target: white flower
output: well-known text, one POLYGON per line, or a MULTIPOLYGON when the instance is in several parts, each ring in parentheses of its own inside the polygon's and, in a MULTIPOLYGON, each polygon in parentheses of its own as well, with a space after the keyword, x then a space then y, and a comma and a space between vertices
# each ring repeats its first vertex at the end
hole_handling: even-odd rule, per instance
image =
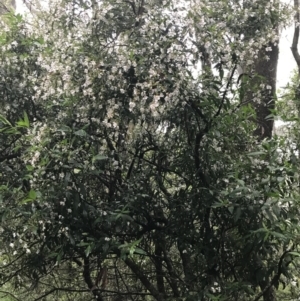
POLYGON ((129 105, 129 109, 131 112, 136 105, 134 102, 130 102, 129 105))
POLYGON ((12 248, 14 248, 14 243, 10 243, 9 246, 12 248))

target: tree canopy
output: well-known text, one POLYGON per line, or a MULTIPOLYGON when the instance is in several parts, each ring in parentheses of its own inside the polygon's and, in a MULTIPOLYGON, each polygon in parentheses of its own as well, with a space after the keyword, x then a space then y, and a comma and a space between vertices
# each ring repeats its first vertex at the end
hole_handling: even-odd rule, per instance
POLYGON ((298 296, 299 218, 299 168, 297 135, 288 133, 284 136, 271 135, 275 116, 286 116, 278 108, 287 106, 289 98, 276 103, 276 72, 278 57, 279 29, 291 21, 291 9, 278 1, 261 0, 175 1, 126 0, 80 1, 59 0, 30 7, 31 15, 27 17, 8 13, 1 16, 0 47, 0 236, 1 241, 0 292, 9 300, 101 300, 105 301, 142 300, 206 301, 221 300, 270 301, 292 299, 298 296))

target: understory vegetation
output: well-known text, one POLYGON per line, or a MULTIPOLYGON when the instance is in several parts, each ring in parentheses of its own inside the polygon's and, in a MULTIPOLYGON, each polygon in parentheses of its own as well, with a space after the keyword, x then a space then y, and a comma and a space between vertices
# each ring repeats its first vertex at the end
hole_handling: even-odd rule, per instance
POLYGON ((292 8, 276 0, 188 0, 184 1, 168 0, 58 0, 42 2, 25 2, 27 14, 20 16, 8 4, 1 9, 0 54, 0 300, 86 301, 255 301, 298 300, 299 292, 300 195, 299 75, 296 71, 289 86, 276 96, 277 66, 279 51, 280 30, 296 21, 292 48, 296 65, 300 66, 298 50, 299 25, 298 0, 292 8), (286 122, 285 129, 280 135, 274 134, 274 121, 277 117, 286 122))

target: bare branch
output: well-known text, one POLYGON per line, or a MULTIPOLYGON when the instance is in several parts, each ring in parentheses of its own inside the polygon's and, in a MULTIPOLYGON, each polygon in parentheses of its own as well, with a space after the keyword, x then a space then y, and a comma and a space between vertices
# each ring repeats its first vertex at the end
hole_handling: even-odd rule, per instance
POLYGON ((164 298, 163 297, 154 286, 148 279, 147 277, 136 263, 132 260, 128 258, 127 257, 124 261, 126 264, 132 271, 140 280, 142 283, 157 301, 163 301, 164 298))
POLYGON ((22 301, 19 299, 11 293, 9 292, 0 290, 0 293, 2 293, 9 296, 18 301, 22 301))

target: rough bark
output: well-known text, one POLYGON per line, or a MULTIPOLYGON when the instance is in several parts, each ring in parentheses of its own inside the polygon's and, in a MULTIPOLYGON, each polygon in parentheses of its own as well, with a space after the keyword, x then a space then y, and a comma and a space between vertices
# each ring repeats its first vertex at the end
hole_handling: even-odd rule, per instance
MULTIPOLYGON (((294 8, 295 12, 294 21, 294 31, 293 40, 291 48, 292 53, 294 58, 297 65, 298 74, 298 78, 300 78, 300 57, 298 49, 299 37, 300 16, 299 9, 299 0, 294 0, 294 8)), ((295 98, 296 102, 295 101, 297 112, 298 110, 298 118, 300 118, 300 82, 296 88, 295 94, 295 98)), ((298 153, 300 150, 300 133, 298 133, 297 140, 296 142, 297 144, 298 153)), ((298 157, 298 162, 300 165, 300 160, 298 157)))
MULTIPOLYGON (((271 51, 266 52, 265 48, 260 51, 259 56, 255 64, 254 70, 255 74, 264 79, 264 87, 262 97, 260 103, 252 102, 256 112, 256 117, 257 127, 254 133, 258 138, 258 140, 268 139, 272 137, 274 121, 273 117, 268 117, 272 112, 275 108, 276 94, 277 66, 278 66, 279 51, 278 42, 272 43, 270 41, 268 47, 271 47, 271 51)), ((274 285, 270 285, 269 289, 263 294, 263 301, 277 301, 274 285)), ((269 286, 269 281, 266 280, 260 283, 261 290, 264 291, 265 288, 269 286)), ((278 28, 274 29, 278 32, 278 28)))
POLYGON ((291 50, 298 68, 298 74, 300 77, 300 56, 298 51, 299 33, 299 24, 300 20, 299 7, 299 0, 294 0, 295 17, 294 18, 295 23, 293 39, 291 50))
MULTIPOLYGON (((246 93, 246 103, 251 103, 256 113, 255 123, 257 124, 253 134, 257 137, 258 142, 259 141, 272 138, 274 122, 272 115, 276 102, 276 92, 277 70, 279 55, 279 41, 271 42, 261 48, 255 61, 252 71, 254 76, 250 81, 251 92, 246 93), (261 92, 259 99, 255 99, 255 91, 258 87, 261 92)), ((277 301, 276 292, 273 281, 267 278, 259 282, 261 293, 258 299, 262 297, 264 301, 277 301)), ((273 29, 278 37, 279 30, 278 25, 273 25, 273 29)))
POLYGON ((249 96, 249 102, 253 104, 256 112, 256 119, 257 127, 253 133, 258 137, 258 140, 262 140, 266 138, 271 138, 273 129, 274 122, 273 118, 267 117, 273 112, 271 111, 275 109, 276 91, 277 67, 278 63, 279 51, 278 42, 272 43, 270 42, 267 46, 260 50, 258 57, 254 65, 254 72, 255 76, 252 80, 252 85, 255 85, 262 81, 264 88, 262 88, 262 95, 258 102, 253 101, 253 92, 249 96), (269 46, 272 51, 265 51, 269 46))

